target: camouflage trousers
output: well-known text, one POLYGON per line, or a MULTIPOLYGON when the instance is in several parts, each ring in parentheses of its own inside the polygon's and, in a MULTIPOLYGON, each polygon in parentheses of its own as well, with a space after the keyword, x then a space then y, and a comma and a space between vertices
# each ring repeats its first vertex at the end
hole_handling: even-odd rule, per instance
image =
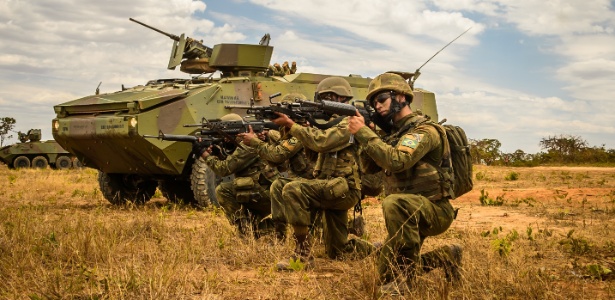
POLYGON ((272 219, 276 222, 284 222, 291 225, 313 227, 313 220, 318 220, 315 216, 315 212, 322 212, 325 250, 329 258, 338 259, 346 255, 357 255, 364 257, 371 253, 375 248, 371 243, 360 239, 348 240, 348 212, 360 200, 360 191, 355 189, 347 189, 348 184, 344 178, 337 180, 337 184, 345 184, 346 188, 343 194, 332 195, 332 180, 285 178, 278 178, 271 187, 272 219))
POLYGON ((248 200, 238 196, 238 192, 233 182, 222 182, 217 186, 215 191, 218 202, 229 222, 237 227, 240 233, 244 234, 251 230, 257 238, 265 234, 273 232, 273 223, 270 219, 262 220, 271 213, 271 204, 269 190, 269 186, 264 186, 257 184, 250 191, 240 191, 253 194, 248 200), (250 228, 246 228, 246 224, 249 224, 250 228))
POLYGON ((454 210, 448 199, 432 202, 423 196, 411 194, 391 194, 384 199, 382 206, 388 237, 383 246, 377 263, 379 275, 382 282, 392 281, 397 276, 413 276, 420 266, 420 249, 426 237, 438 235, 446 231, 450 226, 454 217, 454 210))

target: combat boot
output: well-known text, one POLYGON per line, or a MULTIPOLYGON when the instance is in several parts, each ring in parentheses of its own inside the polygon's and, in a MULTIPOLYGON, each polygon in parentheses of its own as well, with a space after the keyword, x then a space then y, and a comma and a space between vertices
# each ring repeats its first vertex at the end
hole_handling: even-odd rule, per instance
POLYGON ((281 271, 298 271, 302 269, 307 269, 312 267, 314 259, 311 253, 311 240, 310 236, 306 234, 300 235, 295 234, 294 237, 296 241, 296 247, 293 255, 288 259, 283 260, 279 261, 276 265, 276 270, 281 271))
POLYGON ((460 270, 462 266, 462 249, 461 245, 455 244, 440 247, 436 249, 421 255, 422 265, 423 271, 426 273, 436 268, 443 268, 447 281, 453 283, 459 282, 461 278, 460 270))

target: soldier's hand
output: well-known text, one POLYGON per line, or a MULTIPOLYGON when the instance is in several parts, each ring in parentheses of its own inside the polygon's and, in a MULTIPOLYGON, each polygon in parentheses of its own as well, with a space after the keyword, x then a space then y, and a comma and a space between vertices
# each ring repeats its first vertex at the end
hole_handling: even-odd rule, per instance
POLYGON ((210 150, 209 153, 207 155, 203 156, 211 147, 206 143, 202 141, 200 137, 199 137, 197 141, 193 143, 192 148, 192 152, 196 155, 205 158, 212 152, 210 150))
POLYGON ((280 126, 290 128, 296 123, 286 115, 278 112, 273 112, 279 116, 278 118, 272 120, 273 123, 280 126))
POLYGON ((348 128, 350 133, 352 134, 356 134, 361 128, 365 126, 365 121, 363 116, 357 110, 355 116, 353 116, 349 117, 349 124, 348 128))
POLYGON ((238 136, 245 145, 249 145, 251 140, 256 136, 253 130, 251 125, 249 125, 248 128, 248 132, 238 134, 238 136))
POLYGON ((200 156, 204 159, 211 155, 213 151, 213 146, 210 146, 206 148, 205 149, 201 154, 200 156))

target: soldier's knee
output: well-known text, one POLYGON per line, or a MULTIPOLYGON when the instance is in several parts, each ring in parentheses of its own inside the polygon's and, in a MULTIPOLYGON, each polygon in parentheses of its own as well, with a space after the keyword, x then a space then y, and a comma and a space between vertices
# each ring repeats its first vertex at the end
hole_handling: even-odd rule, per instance
POLYGON ((271 185, 270 190, 271 195, 275 197, 276 196, 278 196, 282 194, 282 192, 284 185, 285 185, 283 181, 279 180, 275 180, 271 185))
POLYGON ((396 211, 400 209, 399 200, 397 197, 387 196, 382 202, 382 207, 384 214, 396 211))
POLYGON ((420 209, 421 205, 420 201, 414 201, 413 195, 399 194, 393 194, 388 196, 383 200, 382 205, 383 211, 385 215, 390 214, 398 214, 401 212, 412 215, 420 209))
POLYGON ((282 197, 286 199, 288 197, 293 197, 299 192, 300 194, 300 189, 298 183, 296 182, 290 182, 283 187, 282 192, 282 197))

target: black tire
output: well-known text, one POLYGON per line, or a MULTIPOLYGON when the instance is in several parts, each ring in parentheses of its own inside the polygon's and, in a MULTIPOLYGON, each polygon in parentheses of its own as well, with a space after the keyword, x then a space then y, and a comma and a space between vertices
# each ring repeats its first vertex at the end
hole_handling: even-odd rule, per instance
POLYGON ((194 197, 194 193, 192 192, 191 185, 189 181, 185 180, 163 179, 158 181, 158 186, 163 196, 171 202, 176 203, 191 204, 196 203, 194 197))
POLYGON ((13 160, 13 166, 15 169, 24 168, 30 168, 31 164, 30 160, 28 157, 24 156, 19 156, 13 160))
POLYGON ((60 170, 69 169, 71 168, 73 164, 71 159, 67 156, 60 156, 56 159, 55 164, 55 168, 60 170))
POLYGON ((44 169, 48 167, 49 163, 46 157, 42 156, 36 156, 36 157, 32 159, 32 167, 40 169, 44 169))
POLYGON ((200 207, 206 207, 212 204, 217 206, 218 204, 215 193, 216 183, 217 181, 215 173, 208 167, 203 159, 200 157, 194 161, 192 168, 191 179, 190 177, 191 187, 194 198, 194 204, 200 207))
POLYGON ((157 182, 152 180, 145 180, 135 175, 119 174, 109 174, 99 171, 98 178, 99 186, 102 194, 111 204, 120 205, 130 202, 137 204, 142 204, 150 200, 154 194, 157 186, 157 182))

